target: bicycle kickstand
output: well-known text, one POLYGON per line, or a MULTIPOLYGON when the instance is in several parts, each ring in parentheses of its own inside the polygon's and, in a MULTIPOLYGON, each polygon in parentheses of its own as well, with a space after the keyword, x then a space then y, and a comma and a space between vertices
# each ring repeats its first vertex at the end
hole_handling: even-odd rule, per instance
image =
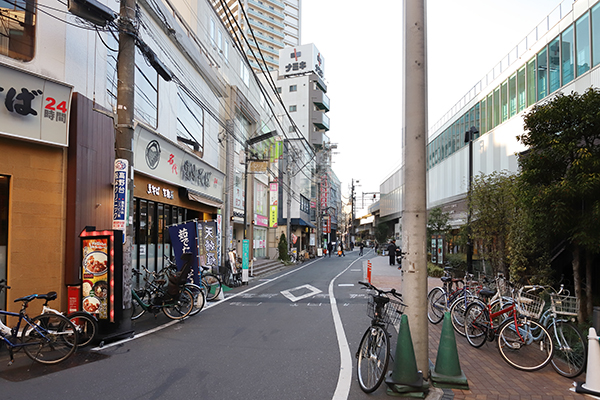
POLYGON ((8 363, 8 366, 11 366, 14 362, 14 356, 13 349, 9 347, 8 350, 9 350, 10 360, 8 363))

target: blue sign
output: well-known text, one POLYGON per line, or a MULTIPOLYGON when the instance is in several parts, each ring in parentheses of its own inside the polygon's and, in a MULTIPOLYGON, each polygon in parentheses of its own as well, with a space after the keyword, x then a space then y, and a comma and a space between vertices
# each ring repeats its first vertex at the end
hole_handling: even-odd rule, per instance
POLYGON ((113 229, 125 231, 127 215, 127 184, 128 178, 127 174, 128 166, 128 161, 124 159, 116 159, 114 166, 114 193, 113 216, 113 229))
POLYGON ((197 241, 197 228, 195 220, 184 224, 173 225, 168 227, 169 234, 177 265, 177 269, 180 270, 183 268, 183 261, 180 256, 185 253, 192 253, 192 267, 194 283, 199 284, 198 248, 197 241))

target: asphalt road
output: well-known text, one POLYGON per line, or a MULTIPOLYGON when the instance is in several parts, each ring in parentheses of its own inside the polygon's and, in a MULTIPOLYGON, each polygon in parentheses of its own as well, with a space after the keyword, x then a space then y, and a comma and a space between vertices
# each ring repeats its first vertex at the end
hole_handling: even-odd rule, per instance
MULTIPOLYGON (((133 340, 111 343, 98 350, 81 351, 65 363, 50 367, 34 364, 20 353, 13 367, 5 366, 8 359, 5 349, 0 354, 0 391, 2 400, 42 398, 47 399, 86 398, 137 399, 156 399, 171 398, 292 400, 297 399, 360 399, 387 398, 385 384, 372 395, 363 394, 356 381, 354 356, 360 340, 369 323, 366 313, 366 295, 357 282, 363 278, 362 263, 356 250, 345 257, 325 258, 311 261, 227 292, 225 300, 212 304, 199 314, 184 321, 141 334, 142 330, 161 327, 168 322, 162 315, 155 319, 151 316, 140 322, 133 340)), ((394 344, 396 332, 392 332, 394 344)))

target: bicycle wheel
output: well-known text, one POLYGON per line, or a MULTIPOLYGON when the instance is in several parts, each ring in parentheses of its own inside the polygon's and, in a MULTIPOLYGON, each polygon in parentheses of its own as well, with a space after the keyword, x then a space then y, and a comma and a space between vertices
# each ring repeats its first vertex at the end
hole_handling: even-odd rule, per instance
POLYGON ((136 320, 142 316, 146 312, 146 308, 141 305, 140 301, 146 304, 150 304, 151 299, 151 295, 149 291, 144 289, 135 289, 135 291, 140 300, 136 299, 136 296, 133 296, 132 301, 132 311, 131 320, 136 320))
POLYGON ((453 302, 450 308, 450 312, 452 324, 455 331, 462 336, 465 336, 464 317, 467 306, 473 301, 474 297, 470 295, 466 294, 458 298, 453 302))
POLYGON ((211 301, 217 298, 221 292, 222 288, 222 284, 219 278, 215 275, 211 273, 203 273, 201 281, 202 281, 202 284, 206 290, 206 300, 211 301))
POLYGON ((76 328, 71 321, 62 315, 51 313, 40 315, 31 319, 32 325, 28 325, 22 333, 21 341, 25 344, 24 349, 25 353, 33 360, 43 364, 56 364, 66 359, 73 354, 77 346, 77 332, 76 328))
POLYGON ((467 306, 464 316, 465 335, 470 345, 476 348, 481 347, 485 342, 488 336, 487 331, 492 328, 489 325, 489 315, 487 310, 483 304, 477 302, 473 302, 467 306))
POLYGON ((551 362, 553 368, 561 375, 570 378, 576 377, 582 373, 585 367, 587 358, 587 352, 586 343, 582 334, 576 326, 569 322, 560 320, 556 320, 547 328, 553 341, 554 353, 551 362))
POLYGON ((436 287, 431 289, 428 295, 427 301, 428 303, 428 311, 427 315, 429 320, 432 324, 437 324, 442 321, 445 311, 447 311, 447 295, 441 287, 436 287))
POLYGON ((362 390, 366 393, 371 393, 379 387, 383 380, 387 371, 389 359, 389 337, 387 332, 382 326, 371 326, 366 331, 360 343, 357 355, 357 379, 362 390))
POLYGON ((77 311, 67 315, 67 317, 75 326, 77 330, 78 338, 78 346, 82 347, 87 345, 95 341, 98 330, 98 325, 97 320, 93 316, 88 313, 84 311, 77 311))
POLYGON ((206 301, 204 291, 202 287, 198 285, 188 283, 184 286, 191 292, 193 296, 193 306, 191 311, 189 315, 195 315, 201 311, 204 306, 206 301))
POLYGON ((498 341, 497 342, 499 351, 502 357, 508 364, 517 369, 527 371, 535 371, 541 369, 550 362, 553 352, 553 347, 552 340, 547 330, 536 321, 526 319, 518 316, 516 325, 514 318, 507 319, 502 324, 499 329, 498 341), (537 340, 533 334, 534 329, 536 331, 541 330, 542 333, 537 340))
POLYGON ((179 320, 184 318, 189 315, 193 307, 193 296, 192 292, 188 289, 184 287, 181 291, 177 300, 172 300, 167 302, 162 308, 162 310, 167 317, 174 320, 179 320))

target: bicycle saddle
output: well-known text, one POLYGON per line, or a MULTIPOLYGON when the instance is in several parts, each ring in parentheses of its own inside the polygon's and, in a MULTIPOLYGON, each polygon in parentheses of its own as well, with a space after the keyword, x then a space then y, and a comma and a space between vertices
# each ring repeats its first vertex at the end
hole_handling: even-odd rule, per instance
POLYGON ((488 288, 483 288, 483 289, 479 291, 479 295, 485 298, 490 298, 494 296, 496 292, 495 291, 488 288))
POLYGON ((49 301, 53 300, 57 298, 57 293, 53 291, 46 294, 34 294, 15 299, 14 302, 19 302, 23 301, 27 302, 31 301, 35 299, 44 299, 49 301))

